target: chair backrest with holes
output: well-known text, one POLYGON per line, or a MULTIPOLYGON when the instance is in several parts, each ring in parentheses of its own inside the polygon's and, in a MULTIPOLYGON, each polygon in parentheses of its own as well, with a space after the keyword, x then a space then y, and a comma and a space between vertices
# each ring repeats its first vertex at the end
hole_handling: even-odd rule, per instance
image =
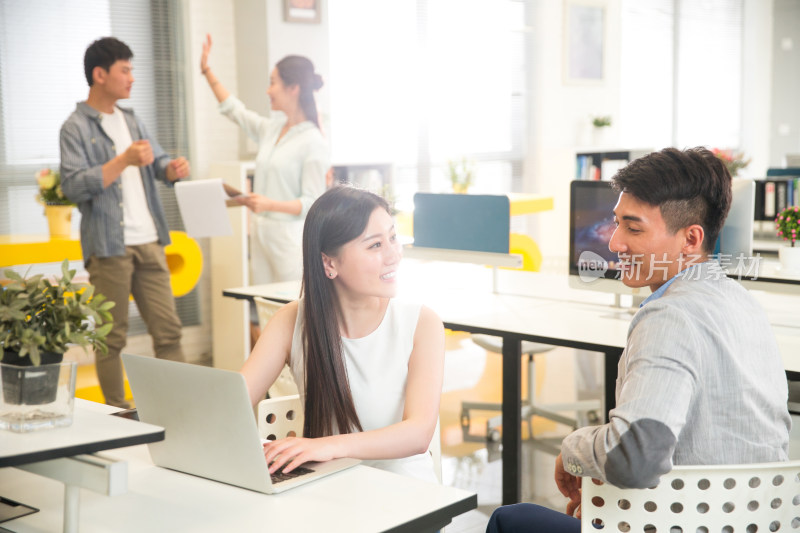
POLYGON ((800 527, 800 461, 737 465, 679 466, 662 477, 658 486, 650 489, 621 489, 607 484, 597 485, 589 478, 582 479, 582 532, 597 533, 599 524, 604 532, 708 533, 793 531, 800 527))
POLYGON ((258 427, 260 437, 265 439, 274 440, 284 438, 288 436, 302 436, 304 419, 303 409, 298 394, 267 399, 260 401, 257 407, 258 427))

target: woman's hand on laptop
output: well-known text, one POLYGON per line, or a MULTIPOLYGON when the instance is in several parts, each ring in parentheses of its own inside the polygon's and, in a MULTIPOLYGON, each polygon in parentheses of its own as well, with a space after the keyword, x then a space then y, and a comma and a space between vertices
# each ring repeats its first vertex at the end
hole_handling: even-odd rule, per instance
POLYGON ((336 453, 336 448, 333 437, 325 437, 312 439, 296 437, 290 437, 270 442, 264 444, 264 453, 271 475, 278 470, 288 473, 302 464, 313 461, 318 462, 328 461, 338 457, 336 453))

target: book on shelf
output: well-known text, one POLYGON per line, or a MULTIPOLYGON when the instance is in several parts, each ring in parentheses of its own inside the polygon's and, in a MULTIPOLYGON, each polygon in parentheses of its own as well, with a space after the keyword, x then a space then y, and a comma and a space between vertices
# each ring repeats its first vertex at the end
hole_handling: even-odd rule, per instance
POLYGON ((755 212, 755 220, 767 221, 772 220, 784 209, 791 206, 800 205, 800 177, 786 175, 770 177, 756 181, 755 212))

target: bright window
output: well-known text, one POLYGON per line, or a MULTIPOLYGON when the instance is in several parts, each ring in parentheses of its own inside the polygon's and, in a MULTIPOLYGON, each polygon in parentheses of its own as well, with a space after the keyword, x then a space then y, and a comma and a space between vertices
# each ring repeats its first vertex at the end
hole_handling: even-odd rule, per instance
POLYGON ((623 0, 622 20, 621 95, 621 141, 624 146, 660 148, 667 146, 682 148, 700 145, 715 147, 738 147, 741 141, 742 30, 742 0, 623 0))
POLYGON ((524 2, 517 0, 431 0, 423 1, 353 0, 329 3, 331 71, 331 143, 334 163, 390 162, 395 165, 395 184, 399 198, 408 197, 418 190, 447 191, 451 188, 445 172, 447 160, 467 157, 475 161, 476 177, 474 192, 508 192, 521 182, 521 160, 524 126, 524 2))

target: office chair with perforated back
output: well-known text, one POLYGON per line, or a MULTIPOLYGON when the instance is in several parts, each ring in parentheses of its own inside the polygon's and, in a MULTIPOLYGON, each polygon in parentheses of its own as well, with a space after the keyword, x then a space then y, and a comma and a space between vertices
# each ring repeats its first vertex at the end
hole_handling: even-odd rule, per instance
MULTIPOLYGON (((599 412, 602 406, 599 399, 578 401, 560 404, 535 405, 535 366, 534 355, 552 350, 555 346, 523 340, 521 351, 523 357, 527 357, 528 397, 522 404, 521 411, 522 419, 527 422, 531 442, 538 448, 557 455, 560 451, 559 443, 561 439, 533 439, 533 431, 532 416, 538 416, 576 429, 589 424, 599 422, 599 412), (558 412, 561 411, 575 411, 576 417, 572 418, 558 412)), ((502 425, 502 415, 495 416, 487 419, 485 436, 470 434, 471 420, 471 411, 502 411, 502 404, 490 402, 462 402, 461 421, 463 440, 467 442, 500 442, 500 433, 498 427, 502 425)), ((529 236, 511 233, 510 253, 522 254, 524 271, 537 271, 541 268, 542 256, 535 242, 529 236)), ((483 334, 471 334, 471 340, 480 347, 490 352, 502 354, 502 338, 483 334)))
POLYGON ((800 460, 787 462, 735 465, 677 466, 661 478, 657 487, 646 489, 621 489, 608 484, 597 485, 589 478, 583 477, 581 495, 582 533, 602 531, 639 532, 644 531, 661 533, 684 532, 746 532, 795 531, 800 524, 800 460))
MULTIPOLYGON (((271 440, 302 435, 304 420, 304 413, 298 394, 293 395, 271 398, 260 401, 257 407, 258 432, 261 438, 271 440)), ((436 476, 441 485, 442 482, 440 425, 438 419, 428 451, 432 457, 436 476)))
MULTIPOLYGON (((280 375, 269 389, 268 392, 270 398, 293 395, 298 394, 298 389, 288 365, 284 365, 280 375)), ((259 297, 253 297, 257 310, 260 330, 264 328, 269 320, 284 304, 276 302, 259 297)))

